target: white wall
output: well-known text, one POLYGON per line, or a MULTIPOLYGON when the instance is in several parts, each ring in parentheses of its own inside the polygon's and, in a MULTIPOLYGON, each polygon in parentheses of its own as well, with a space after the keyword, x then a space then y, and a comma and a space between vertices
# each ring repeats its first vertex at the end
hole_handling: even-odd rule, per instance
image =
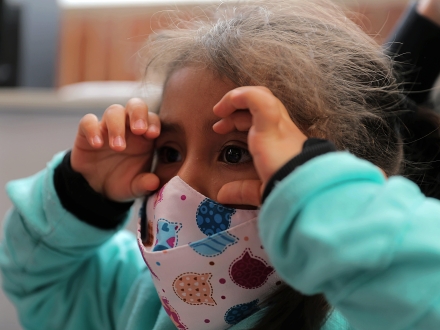
MULTIPOLYGON (((38 113, 22 114, 0 113, 0 213, 2 217, 11 205, 3 188, 7 181, 30 175, 44 168, 45 164, 52 156, 56 152, 70 147, 74 138, 79 117, 74 115, 45 115, 38 113)), ((3 291, 0 290, 0 329, 11 330, 16 330, 21 329, 18 323, 15 310, 5 297, 3 291)), ((0 220, 0 227, 2 224, 2 220, 0 220)))

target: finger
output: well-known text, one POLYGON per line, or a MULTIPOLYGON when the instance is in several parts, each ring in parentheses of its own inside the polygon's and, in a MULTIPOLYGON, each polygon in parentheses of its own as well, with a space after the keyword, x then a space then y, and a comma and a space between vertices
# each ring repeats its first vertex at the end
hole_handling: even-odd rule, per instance
POLYGON ((222 204, 232 204, 243 205, 260 206, 261 202, 260 191, 261 191, 262 183, 260 180, 242 180, 240 181, 236 181, 230 182, 222 186, 222 187, 218 193, 217 198, 218 202, 222 204))
POLYGON ((218 122, 213 125, 213 129, 216 133, 221 134, 226 134, 230 132, 235 130, 247 132, 252 125, 252 116, 248 110, 238 110, 227 117, 222 119, 218 122))
POLYGON ((160 181, 158 177, 154 174, 152 173, 141 173, 134 178, 131 185, 131 188, 133 196, 137 198, 140 197, 144 196, 153 191, 157 190, 159 187, 160 181))
POLYGON ((135 134, 138 135, 144 134, 147 130, 148 126, 148 107, 142 99, 138 98, 131 98, 127 103, 126 108, 125 108, 129 118, 131 131, 135 134))
POLYGON ((253 117, 253 125, 256 131, 266 131, 272 129, 276 129, 278 123, 281 117, 283 108, 285 110, 281 103, 267 88, 248 86, 238 88, 231 91, 226 94, 219 103, 215 105, 213 110, 216 115, 222 118, 228 117, 234 112, 239 109, 249 109, 249 110, 253 117))
POLYGON ((271 91, 267 88, 263 86, 245 86, 236 88, 226 93, 223 97, 214 107, 214 113, 218 116, 222 118, 228 116, 237 109, 248 109, 246 100, 242 99, 240 95, 244 94, 250 96, 252 92, 256 94, 260 94, 267 97, 275 97, 271 91), (232 102, 232 108, 228 108, 228 102, 232 102), (223 104, 223 102, 227 102, 223 104))
POLYGON ((91 146, 95 148, 100 148, 103 144, 103 140, 99 124, 99 121, 96 115, 92 114, 86 114, 80 121, 79 125, 78 134, 84 136, 91 146))
POLYGON ((125 137, 126 121, 127 116, 124 107, 120 105, 112 105, 104 112, 103 119, 103 124, 108 131, 109 139, 109 144, 111 148, 117 151, 121 151, 125 149, 126 145, 125 137))
POLYGON ((160 135, 161 125, 159 117, 156 113, 149 112, 148 115, 148 128, 145 134, 146 137, 151 139, 155 139, 156 138, 160 135))

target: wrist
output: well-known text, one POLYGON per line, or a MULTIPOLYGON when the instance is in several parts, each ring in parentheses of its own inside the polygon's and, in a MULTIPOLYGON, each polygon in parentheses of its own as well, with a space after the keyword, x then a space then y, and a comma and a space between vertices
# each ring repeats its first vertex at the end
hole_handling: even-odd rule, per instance
POLYGON ((68 168, 82 177, 86 182, 89 187, 95 192, 102 195, 105 195, 102 186, 101 179, 96 171, 89 175, 87 169, 87 167, 91 166, 85 166, 86 162, 82 161, 77 157, 76 152, 74 147, 70 152, 70 155, 68 164, 68 168))
POLYGON ((55 189, 62 205, 65 209, 74 215, 80 220, 98 228, 105 229, 114 229, 121 225, 125 220, 131 207, 134 202, 129 202, 121 203, 110 200, 93 190, 83 176, 72 168, 70 160, 70 152, 68 152, 55 170, 54 175, 54 183, 55 189))
POLYGON ((335 145, 331 142, 327 140, 320 139, 314 138, 310 138, 305 141, 303 145, 302 152, 290 160, 275 173, 268 182, 264 189, 262 196, 262 202, 264 202, 267 197, 277 184, 286 177, 298 167, 302 165, 311 159, 329 152, 337 151, 335 145))
POLYGON ((417 5, 417 12, 422 16, 428 19, 436 24, 440 26, 440 1, 436 0, 420 0, 417 5))

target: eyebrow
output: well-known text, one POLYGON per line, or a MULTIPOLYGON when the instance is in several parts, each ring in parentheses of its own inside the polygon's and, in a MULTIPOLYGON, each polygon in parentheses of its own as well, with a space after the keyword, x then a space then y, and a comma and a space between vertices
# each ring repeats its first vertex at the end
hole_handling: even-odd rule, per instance
POLYGON ((161 133, 183 133, 183 131, 182 127, 178 123, 172 122, 166 122, 162 121, 161 124, 161 133))

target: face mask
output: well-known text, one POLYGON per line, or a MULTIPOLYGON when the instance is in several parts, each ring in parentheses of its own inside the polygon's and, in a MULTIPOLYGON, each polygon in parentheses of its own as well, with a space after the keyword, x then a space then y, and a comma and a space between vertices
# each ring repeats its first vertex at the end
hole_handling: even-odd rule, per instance
POLYGON ((157 291, 164 308, 178 329, 225 329, 237 323, 257 311, 261 302, 281 282, 270 263, 259 238, 257 226, 258 210, 243 210, 226 207, 200 194, 178 177, 174 177, 159 191, 148 199, 146 206, 146 214, 141 214, 141 218, 147 218, 147 239, 141 240, 141 230, 139 230, 138 239, 141 252, 150 271, 157 291))

